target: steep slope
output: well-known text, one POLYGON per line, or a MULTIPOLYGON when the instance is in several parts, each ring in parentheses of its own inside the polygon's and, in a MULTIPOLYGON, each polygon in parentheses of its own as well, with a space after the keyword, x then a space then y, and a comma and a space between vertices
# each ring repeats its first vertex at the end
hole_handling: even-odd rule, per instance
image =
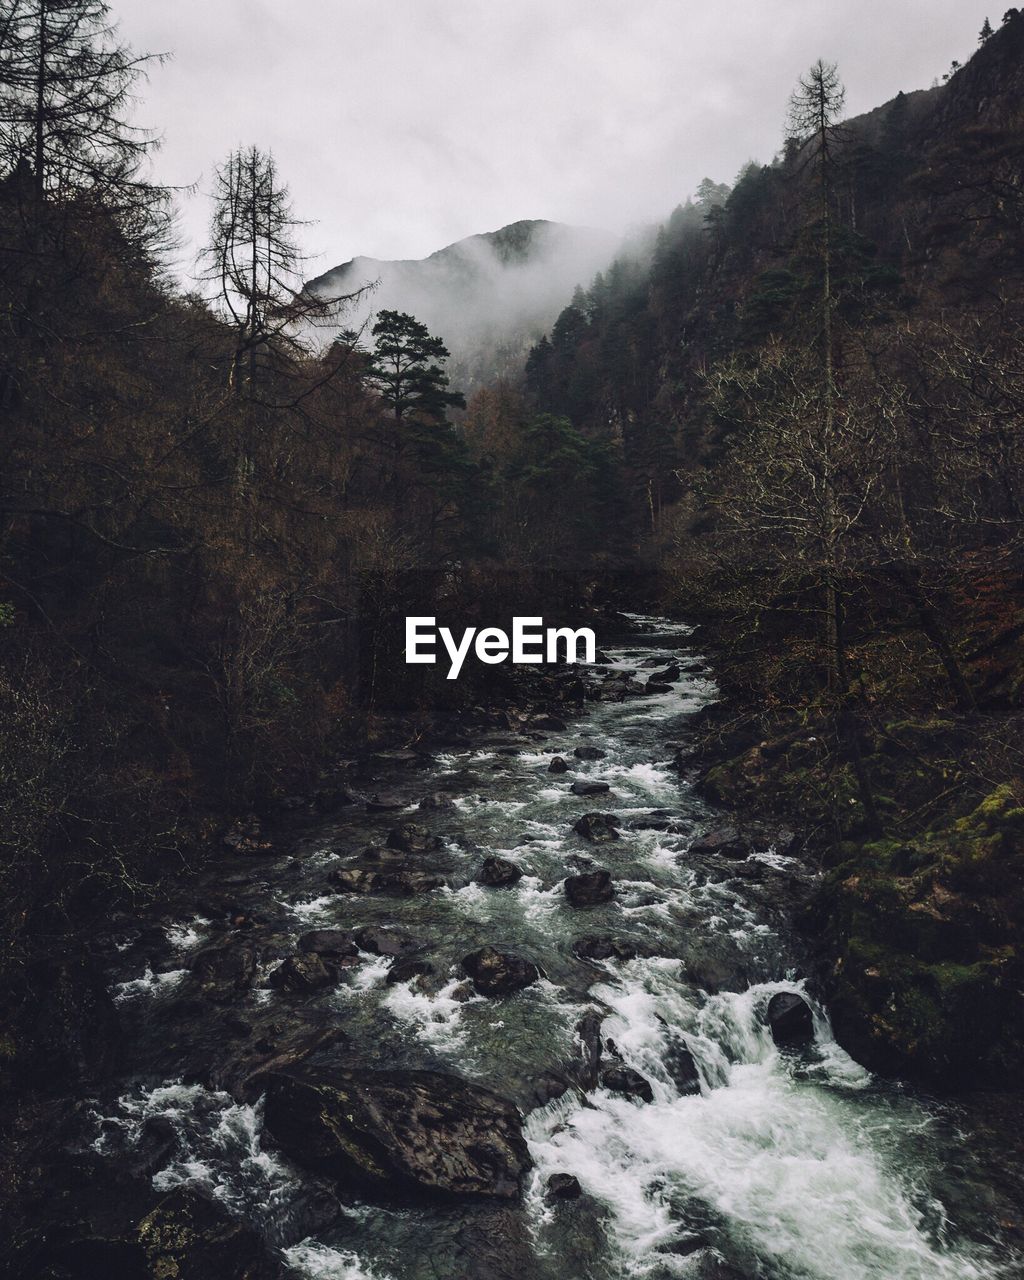
POLYGON ((1004 24, 945 85, 894 100, 829 132, 827 151, 814 137, 789 145, 775 164, 748 167, 729 194, 678 209, 661 233, 649 271, 618 263, 566 310, 529 358, 528 382, 535 409, 567 416, 592 445, 615 450, 626 480, 635 540, 676 607, 703 611, 726 697, 708 723, 705 792, 725 807, 775 809, 801 821, 830 875, 809 925, 818 933, 834 1025, 842 1043, 872 1067, 961 1087, 1018 1080, 1024 1056, 1024 966, 1019 947, 1024 914, 1024 797, 1018 748, 1024 716, 1024 16, 1011 9, 1004 24))
POLYGON ((387 309, 410 312, 445 340, 453 356, 450 368, 453 384, 466 391, 497 378, 518 374, 529 348, 568 302, 576 285, 586 283, 613 258, 620 240, 609 232, 539 220, 523 220, 486 234, 470 236, 419 260, 388 261, 360 256, 336 267, 309 283, 308 289, 325 294, 347 294, 367 285, 376 285, 345 318, 346 326, 357 329, 373 320, 375 313, 387 309))

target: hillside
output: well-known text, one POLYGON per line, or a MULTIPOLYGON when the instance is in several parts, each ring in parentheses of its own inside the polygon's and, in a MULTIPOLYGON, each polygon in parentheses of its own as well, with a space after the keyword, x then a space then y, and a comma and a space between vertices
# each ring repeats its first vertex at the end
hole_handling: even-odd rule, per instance
POLYGON ((482 384, 518 373, 529 347, 551 323, 579 283, 586 283, 611 260, 621 241, 609 232, 539 220, 526 220, 455 242, 420 260, 382 260, 359 256, 308 282, 309 290, 326 295, 348 294, 368 284, 376 285, 344 319, 347 326, 357 329, 371 322, 377 312, 387 309, 413 314, 444 340, 452 354, 450 370, 454 384, 470 392, 482 384))
POLYGON ((1024 918, 1024 808, 1018 743, 1024 718, 1024 524, 1024 93, 1024 18, 1012 9, 1005 22, 943 86, 898 97, 865 117, 842 121, 835 72, 826 65, 804 95, 826 124, 791 138, 774 164, 747 167, 733 186, 680 208, 661 231, 651 269, 620 262, 566 310, 528 360, 531 401, 620 458, 631 535, 669 602, 702 614, 727 698, 707 719, 706 794, 740 811, 766 807, 802 820, 807 839, 832 873, 808 924, 821 944, 826 989, 841 1042, 868 1065, 957 1085, 1014 1078, 1024 1057, 1019 940, 1024 918))

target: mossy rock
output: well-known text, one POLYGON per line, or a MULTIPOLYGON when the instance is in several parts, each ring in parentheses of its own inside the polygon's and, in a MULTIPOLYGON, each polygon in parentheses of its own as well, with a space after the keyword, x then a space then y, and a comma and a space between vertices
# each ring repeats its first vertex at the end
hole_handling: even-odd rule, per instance
POLYGON ((249 1227, 228 1215, 222 1207, 186 1187, 179 1187, 167 1195, 137 1226, 137 1239, 145 1257, 147 1273, 151 1280, 273 1280, 279 1272, 260 1237, 249 1227))

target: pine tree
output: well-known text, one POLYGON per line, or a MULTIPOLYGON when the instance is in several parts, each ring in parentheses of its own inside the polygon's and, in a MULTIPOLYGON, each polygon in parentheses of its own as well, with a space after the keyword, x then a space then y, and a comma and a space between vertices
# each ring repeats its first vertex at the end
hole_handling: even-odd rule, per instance
POLYGON ((979 44, 985 44, 991 38, 994 33, 992 26, 988 17, 986 16, 981 30, 979 34, 979 44))
POLYGON ((448 377, 442 366, 450 355, 442 340, 430 334, 425 325, 409 314, 382 309, 372 330, 375 346, 370 361, 370 380, 398 422, 414 417, 442 422, 449 407, 465 407, 464 396, 448 391, 448 377))

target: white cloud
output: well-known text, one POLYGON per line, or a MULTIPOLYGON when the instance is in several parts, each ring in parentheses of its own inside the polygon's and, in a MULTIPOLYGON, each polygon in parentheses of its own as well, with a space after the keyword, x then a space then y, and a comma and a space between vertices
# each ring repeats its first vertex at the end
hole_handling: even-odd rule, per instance
MULTIPOLYGON (((112 0, 124 36, 139 50, 170 50, 174 60, 153 70, 139 118, 165 134, 156 170, 164 181, 208 185, 213 166, 234 146, 251 142, 274 150, 300 216, 317 222, 305 235, 321 270, 356 255, 416 258, 463 236, 532 216, 619 228, 666 214, 706 175, 729 181, 748 158, 769 159, 780 145, 787 98, 796 79, 818 55, 840 62, 851 114, 870 109, 904 89, 925 87, 950 64, 972 53, 986 8, 977 0, 635 0, 375 0, 112 0)), ((185 202, 184 230, 201 238, 208 217, 202 196, 185 202)))

